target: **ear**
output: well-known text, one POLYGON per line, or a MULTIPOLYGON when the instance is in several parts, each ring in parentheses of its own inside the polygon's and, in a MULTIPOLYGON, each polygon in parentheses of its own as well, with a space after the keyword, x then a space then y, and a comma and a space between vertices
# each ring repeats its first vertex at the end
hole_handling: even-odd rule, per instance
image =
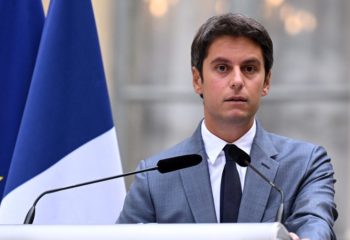
POLYGON ((264 84, 263 82, 263 87, 261 95, 264 96, 268 95, 269 89, 270 89, 271 75, 271 70, 265 77, 264 84))
POLYGON ((201 95, 203 94, 202 89, 202 85, 203 81, 202 80, 199 72, 197 68, 196 67, 192 67, 193 86, 194 90, 197 94, 201 95))

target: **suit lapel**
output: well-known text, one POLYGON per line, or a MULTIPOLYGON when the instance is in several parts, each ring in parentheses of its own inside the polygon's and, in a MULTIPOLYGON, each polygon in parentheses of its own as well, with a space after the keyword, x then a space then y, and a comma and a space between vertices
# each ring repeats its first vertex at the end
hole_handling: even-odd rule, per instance
MULTIPOLYGON (((241 202, 238 220, 240 222, 261 222, 263 217, 272 187, 259 176, 254 171, 248 167, 245 179, 245 183, 241 202)), ((251 164, 255 166, 259 171, 271 181, 274 181, 279 165, 273 158, 277 153, 265 131, 257 124, 257 132, 253 144, 251 152, 251 164)))
POLYGON ((202 140, 200 127, 200 123, 199 126, 191 138, 189 144, 186 146, 189 146, 189 153, 187 154, 193 153, 202 155, 202 162, 197 166, 185 169, 179 171, 186 196, 193 215, 196 223, 213 223, 217 222, 216 217, 214 204, 207 161, 207 156, 204 149, 204 145, 202 140))
POLYGON ((215 213, 215 209, 212 194, 211 186, 210 181, 206 159, 204 157, 202 163, 198 167, 194 167, 193 170, 189 169, 185 169, 180 173, 183 181, 184 190, 186 195, 193 215, 196 223, 212 223, 217 222, 215 213))

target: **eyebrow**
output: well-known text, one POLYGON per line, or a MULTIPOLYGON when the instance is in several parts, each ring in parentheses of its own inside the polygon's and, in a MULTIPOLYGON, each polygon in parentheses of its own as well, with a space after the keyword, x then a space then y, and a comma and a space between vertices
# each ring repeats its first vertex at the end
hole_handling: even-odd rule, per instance
POLYGON ((252 59, 248 59, 242 62, 245 64, 256 64, 260 65, 263 63, 261 61, 255 58, 250 58, 252 59))
POLYGON ((221 63, 228 63, 232 62, 227 59, 222 57, 217 57, 219 58, 216 58, 210 62, 210 64, 221 63))
MULTIPOLYGON (((243 61, 242 64, 256 64, 260 65, 263 63, 260 60, 254 57, 250 58, 249 58, 243 61)), ((216 58, 210 62, 210 64, 223 63, 231 63, 231 61, 227 59, 222 57, 217 57, 219 58, 216 58)))

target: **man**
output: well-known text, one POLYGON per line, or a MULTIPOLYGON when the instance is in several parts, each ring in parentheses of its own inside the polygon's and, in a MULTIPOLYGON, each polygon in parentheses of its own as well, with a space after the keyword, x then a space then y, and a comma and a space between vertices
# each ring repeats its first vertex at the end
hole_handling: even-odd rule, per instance
POLYGON ((232 165, 230 159, 234 154, 227 153, 227 148, 231 149, 233 144, 237 147, 235 151, 243 151, 251 156, 251 164, 284 191, 284 213, 282 221, 293 239, 307 238, 312 239, 335 239, 333 224, 337 217, 336 207, 334 201, 334 174, 332 166, 324 148, 308 143, 294 140, 266 132, 254 118, 259 106, 261 98, 269 93, 273 60, 273 45, 269 35, 262 25, 250 18, 237 14, 226 14, 219 16, 214 16, 201 26, 192 43, 191 58, 194 91, 203 98, 204 118, 192 136, 170 149, 140 163, 139 169, 152 167, 161 159, 188 154, 200 154, 204 160, 199 165, 163 175, 153 172, 137 175, 125 200, 124 207, 118 220, 119 223, 145 223, 149 222, 170 223, 254 222, 274 222, 280 203, 280 194, 250 169, 233 163, 233 169, 228 170, 232 165), (236 185, 236 190, 228 190, 229 185, 236 185), (231 178, 230 184, 225 184, 227 178, 231 178), (236 207, 226 206, 236 202, 236 207), (235 171, 236 177, 228 176, 235 171))

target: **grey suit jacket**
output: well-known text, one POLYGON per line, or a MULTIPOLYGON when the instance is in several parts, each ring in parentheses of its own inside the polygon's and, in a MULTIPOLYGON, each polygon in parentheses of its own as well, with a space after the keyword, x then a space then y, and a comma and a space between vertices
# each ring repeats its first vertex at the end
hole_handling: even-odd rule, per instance
MULTIPOLYGON (((296 233, 301 237, 307 237, 311 239, 335 239, 333 225, 337 215, 336 207, 334 201, 334 172, 328 156, 324 148, 309 143, 297 141, 266 132, 258 122, 256 135, 254 139, 251 151, 251 163, 271 181, 281 188, 285 194, 283 223, 288 230, 296 233)), ((216 218, 210 180, 206 153, 202 139, 200 124, 192 136, 172 148, 146 160, 140 162, 138 169, 142 169, 155 166, 160 159, 189 154, 200 154, 204 159, 199 165, 178 171, 162 174, 155 172, 150 172, 137 175, 126 197, 123 209, 116 223, 148 223, 152 222, 165 223, 217 223, 216 218)), ((245 184, 238 217, 238 222, 274 222, 280 202, 280 195, 254 172, 248 168, 246 173, 245 184)))

